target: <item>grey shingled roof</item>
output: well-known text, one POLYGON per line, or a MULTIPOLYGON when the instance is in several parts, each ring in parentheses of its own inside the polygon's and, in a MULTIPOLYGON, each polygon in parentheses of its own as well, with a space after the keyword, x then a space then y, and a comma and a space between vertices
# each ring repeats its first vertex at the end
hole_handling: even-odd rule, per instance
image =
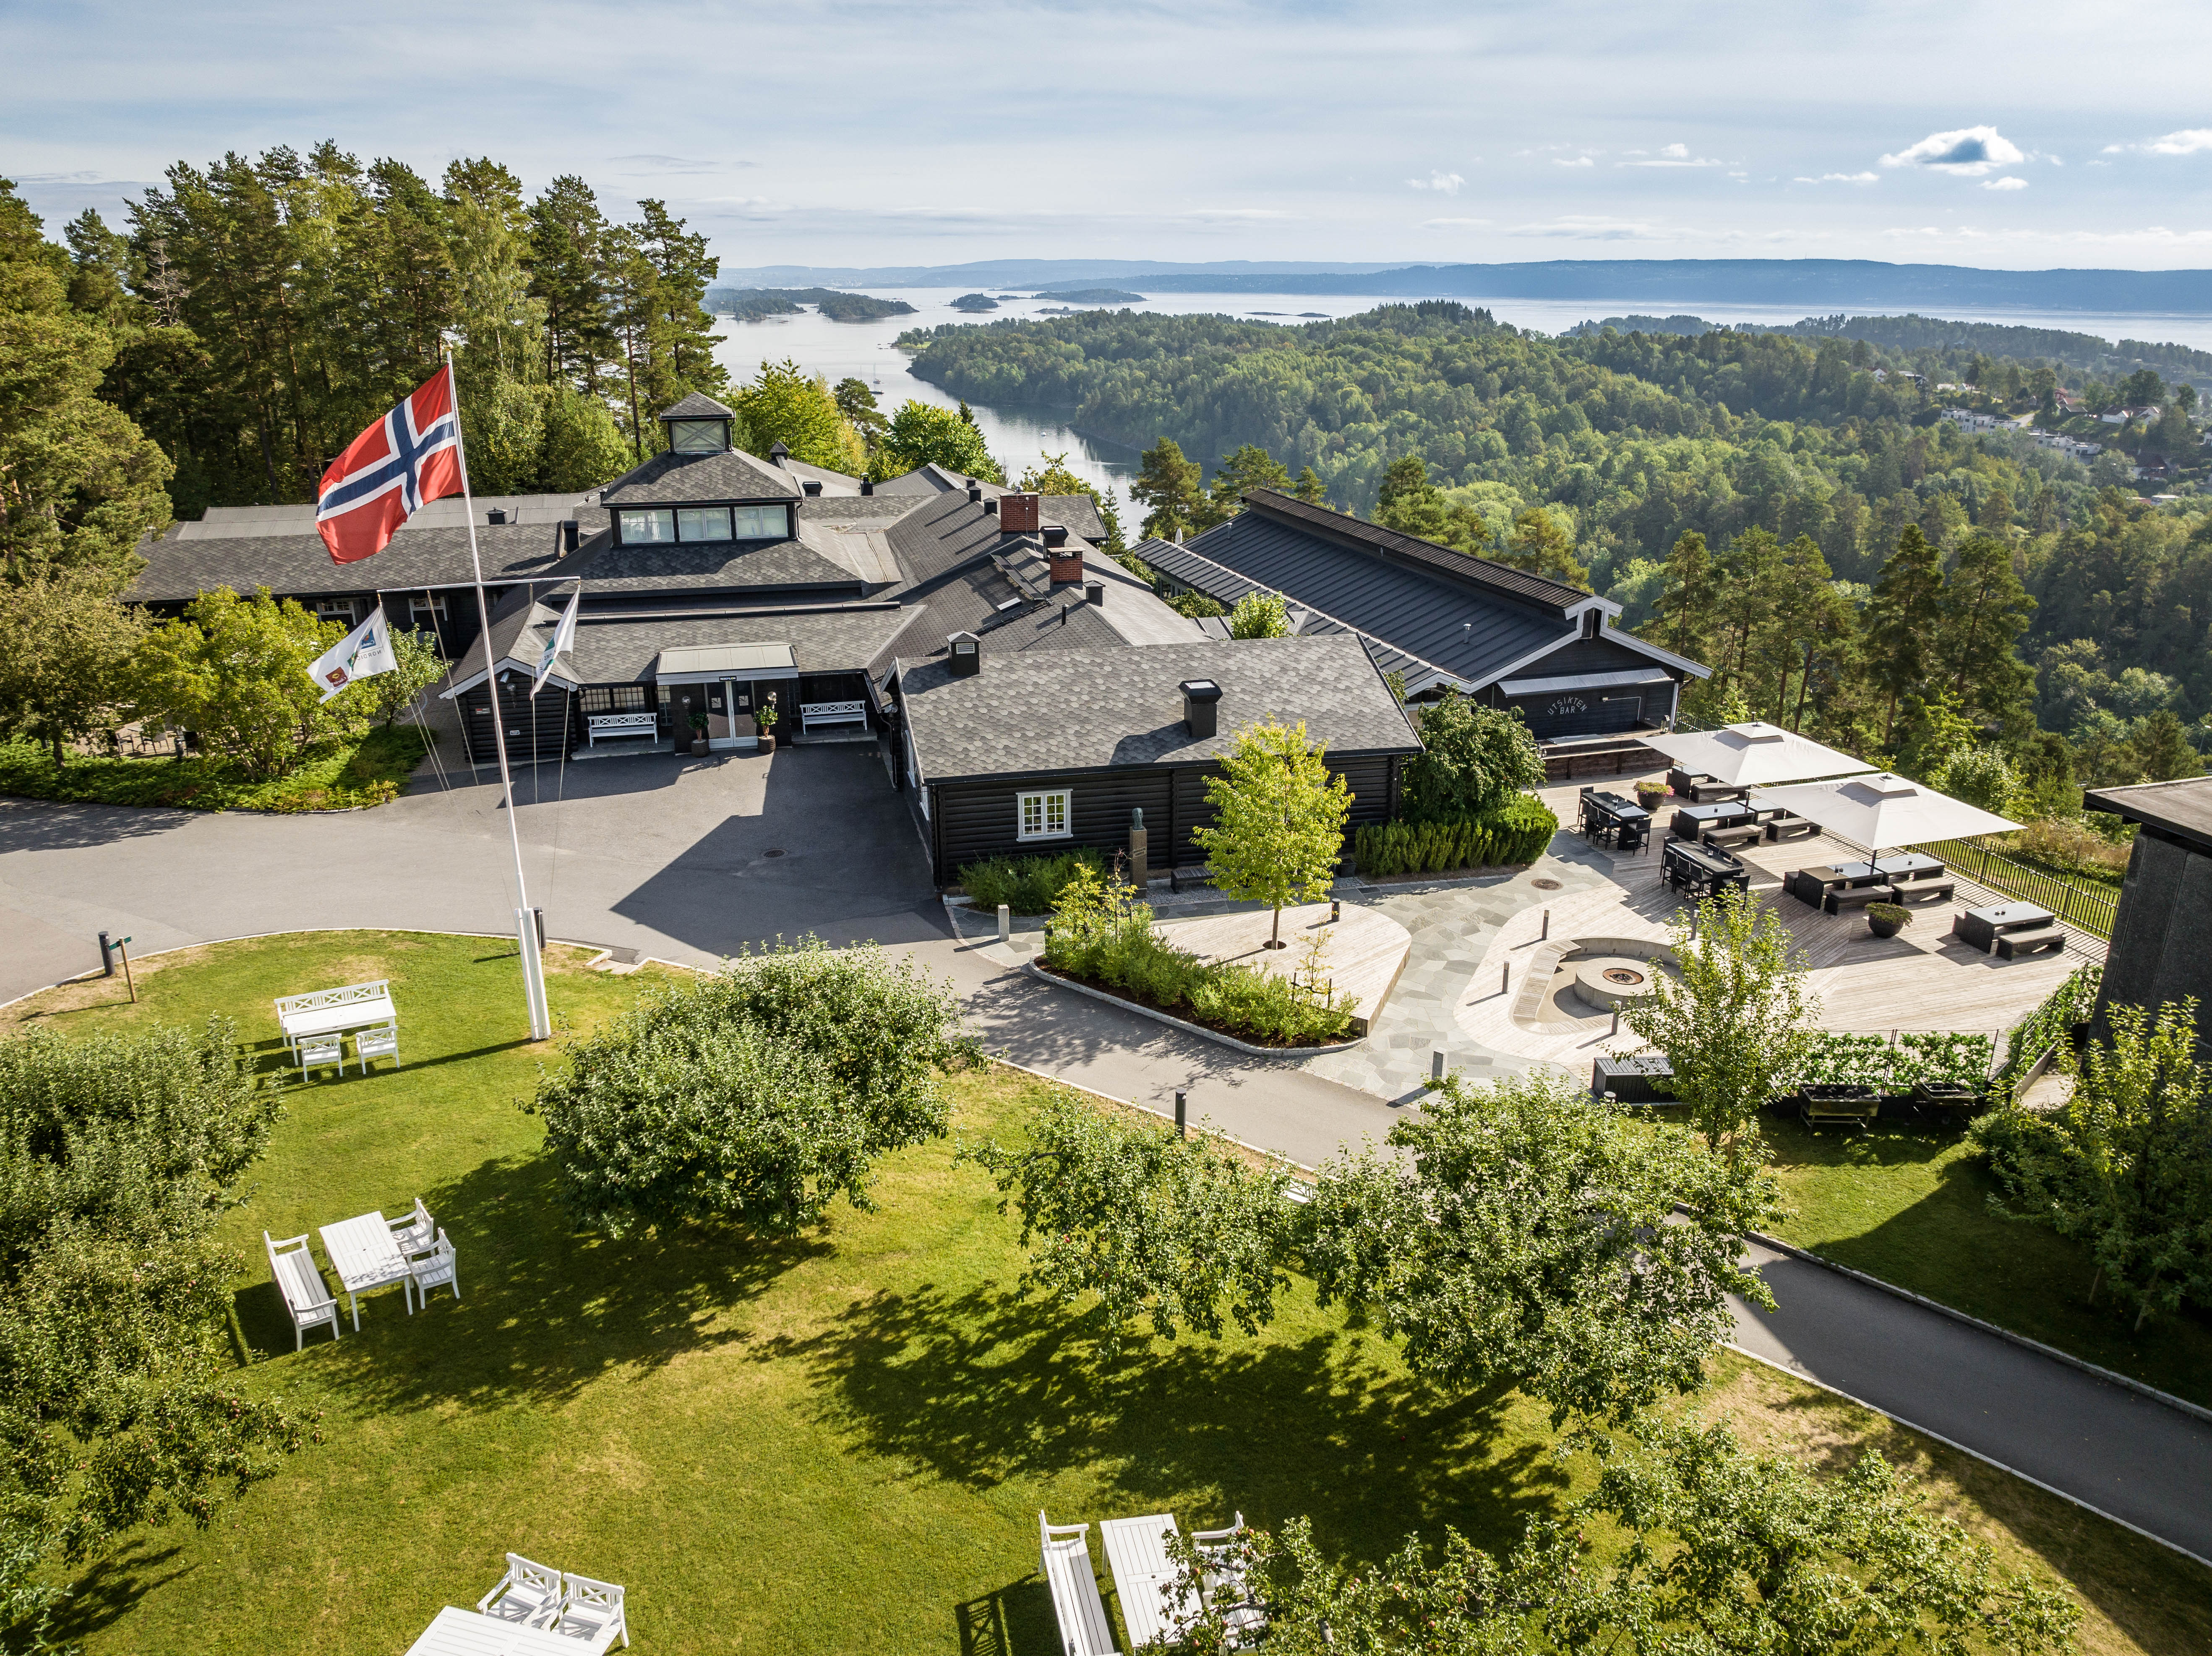
MULTIPOLYGON (((791 646, 798 670, 804 673, 862 670, 908 620, 907 612, 886 606, 805 612, 751 611, 728 615, 636 621, 580 617, 574 647, 559 663, 561 672, 582 685, 641 682, 650 679, 656 660, 664 650, 742 643, 781 643, 791 646)), ((550 601, 540 605, 521 652, 534 658, 558 621, 558 607, 550 601)))
MULTIPOLYGON (((1249 509, 1194 538, 1185 549, 1198 557, 1446 671, 1478 688, 1548 645, 1570 642, 1578 629, 1560 610, 1506 601, 1471 586, 1363 552, 1267 513, 1249 509)), ((1203 581, 1170 569, 1175 578, 1219 598, 1203 581)))
MULTIPOLYGON (((342 566, 333 563, 321 538, 314 532, 224 537, 181 537, 173 529, 158 541, 142 542, 138 549, 147 565, 124 596, 134 602, 184 601, 222 585, 244 593, 264 585, 280 597, 330 596, 464 584, 474 579, 466 527, 428 527, 411 523, 401 528, 386 548, 369 559, 342 566)), ((503 585, 527 579, 552 580, 564 577, 578 560, 561 558, 562 531, 558 522, 478 526, 476 532, 487 585, 503 585)))
POLYGON ((1561 611, 1592 597, 1588 591, 1508 566, 1464 554, 1442 545, 1303 500, 1278 490, 1256 488, 1243 495, 1248 507, 1327 535, 1349 539, 1373 551, 1413 561, 1455 580, 1471 581, 1509 598, 1561 611))
POLYGON ((588 555, 580 554, 566 572, 584 581, 588 598, 601 593, 683 592, 758 591, 784 586, 814 586, 856 591, 862 584, 853 572, 794 539, 773 542, 726 542, 627 544, 607 543, 588 555))
POLYGON ((734 411, 702 393, 696 391, 688 395, 676 404, 660 412, 657 418, 662 421, 692 419, 734 419, 734 411))
POLYGON ((1268 719, 1305 723, 1310 738, 1339 755, 1417 752, 1419 747, 1406 716, 1353 638, 1342 635, 1003 655, 985 658, 978 674, 955 678, 944 661, 900 660, 901 686, 918 763, 925 782, 1205 762, 1233 750, 1238 729, 1268 719), (1179 682, 1210 677, 1223 687, 1216 737, 1194 739, 1187 733, 1179 682))
POLYGON ((608 507, 678 504, 705 501, 764 502, 801 498, 802 491, 797 480, 768 462, 732 449, 720 454, 661 453, 654 456, 599 490, 599 503, 608 507))
MULTIPOLYGON (((1041 523, 1058 524, 1068 529, 1073 535, 1097 545, 1105 542, 1106 531, 1095 501, 1086 494, 1046 494, 1040 497, 1041 523)), ((876 485, 876 493, 909 497, 965 491, 967 477, 933 463, 876 485)), ((1017 490, 979 478, 976 482, 986 498, 995 498, 1017 490)))

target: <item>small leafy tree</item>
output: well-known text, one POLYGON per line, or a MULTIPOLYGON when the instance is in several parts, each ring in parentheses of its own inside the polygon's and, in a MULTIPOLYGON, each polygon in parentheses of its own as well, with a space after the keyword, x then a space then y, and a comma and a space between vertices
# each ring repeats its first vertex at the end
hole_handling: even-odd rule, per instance
POLYGON ((343 727, 350 715, 335 700, 325 707, 308 668, 317 656, 344 635, 345 628, 320 622, 293 600, 276 601, 265 588, 246 598, 225 587, 203 594, 186 608, 184 616, 155 628, 142 646, 135 666, 140 708, 197 732, 207 745, 235 759, 251 776, 266 779, 293 768, 313 742, 343 727))
POLYGON ((1547 778, 1543 758, 1519 710, 1490 707, 1453 691, 1438 702, 1417 708, 1413 718, 1425 749, 1407 768, 1405 817, 1410 821, 1449 821, 1480 816, 1509 803, 1516 793, 1541 786, 1547 778))
POLYGON ((789 359, 781 363, 763 363, 753 382, 733 396, 733 403, 753 441, 767 446, 781 440, 793 458, 803 463, 859 476, 867 466, 867 452, 859 434, 846 418, 823 377, 811 373, 789 359))
MULTIPOLYGON (((1632 1447, 1608 1458, 1595 1489, 1559 1517, 1534 1518, 1509 1556, 1496 1560, 1449 1527, 1437 1558, 1413 1537, 1377 1568, 1343 1572, 1322 1557, 1306 1519, 1291 1519, 1278 1533, 1247 1529, 1210 1560, 1182 1537, 1170 1544, 1188 1587, 1239 1576, 1268 1608, 1267 1648, 1297 1656, 1423 1656, 1447 1651, 1478 1656, 1890 1656, 1981 1649, 2012 1656, 2062 1656, 2075 1648, 2080 1608, 2063 1587, 2025 1572, 2000 1572, 1990 1544, 1972 1538, 1954 1520, 1929 1515, 1923 1492, 1877 1452, 1867 1451, 1843 1473, 1822 1477, 1793 1459, 1749 1454, 1724 1426, 1696 1422, 1643 1425, 1632 1447), (1626 1532, 1626 1543, 1608 1557, 1595 1553, 1586 1532, 1594 1524, 1626 1532)), ((1161 1647, 1171 1656, 1217 1656, 1241 1647, 1231 1626, 1235 1595, 1191 1591, 1186 1602, 1204 1606, 1190 1625, 1161 1647)))
POLYGON ((1342 850, 1344 825, 1352 800, 1346 779, 1328 770, 1322 749, 1310 747, 1304 723, 1288 727, 1272 721, 1240 731, 1235 750, 1222 759, 1224 775, 1206 778, 1206 787, 1216 822, 1193 831, 1193 841, 1207 854, 1209 874, 1216 886, 1232 898, 1270 903, 1274 912, 1270 948, 1280 948, 1280 910, 1287 903, 1325 898, 1342 850))
POLYGON ((65 764, 66 744, 111 724, 131 695, 129 664, 144 638, 145 625, 138 612, 122 604, 112 596, 112 583, 98 571, 64 568, 14 586, 0 586, 0 729, 15 731, 50 746, 58 771, 65 764))
POLYGON ((961 475, 1000 483, 1006 480, 1002 467, 988 452, 980 428, 958 413, 909 399, 893 414, 869 470, 878 481, 933 463, 961 475))
POLYGON ((883 1154, 943 1135, 947 1113, 941 1074, 973 1050, 957 1034, 958 1004, 951 992, 872 948, 832 952, 812 938, 738 961, 714 977, 659 990, 577 1047, 565 1072, 543 1077, 530 1110, 544 1119, 565 1200, 580 1222, 614 1235, 686 1222, 734 1222, 766 1234, 787 1235, 821 1222, 838 1193, 865 1210, 875 1162, 883 1154))
POLYGON ((1203 508, 1203 466, 1186 458, 1177 441, 1163 436, 1153 447, 1141 452, 1139 474, 1130 486, 1131 498, 1148 509, 1140 531, 1145 537, 1178 541, 1194 528, 1203 508))
MULTIPOLYGON (((1240 598, 1230 613, 1229 628, 1231 638, 1242 640, 1271 639, 1289 636, 1290 630, 1286 601, 1281 593, 1255 591, 1240 598)), ((1212 613, 1219 613, 1218 604, 1212 613)))
POLYGON ((1669 1059, 1674 1092, 1687 1106, 1711 1149, 1735 1162, 1764 1157, 1764 1146, 1756 1124, 1759 1113, 1794 1077, 1818 1034, 1819 1002, 1808 987, 1802 955, 1793 952, 1789 931, 1779 916, 1747 894, 1726 892, 1698 905, 1695 925, 1676 922, 1669 943, 1680 971, 1679 981, 1662 968, 1655 970, 1652 992, 1621 1002, 1622 1022, 1669 1059))
POLYGON ((2063 1112, 2041 1116, 2007 1108, 1978 1124, 1978 1136, 2005 1195, 1992 1205, 2084 1242, 2096 1263, 2089 1295, 2108 1283, 2121 1303, 2135 1307, 2138 1330, 2154 1310, 2173 1313, 2185 1301, 2212 1307, 2212 1071, 2197 1056, 2196 1002, 2186 1000, 2162 1007, 2154 1021, 2140 1007, 2118 1004, 2109 1007, 2110 1040, 2094 1041, 2078 1060, 2063 1042, 2059 1052, 2077 1076, 2073 1095, 2063 1112))
POLYGON ((2021 791, 2020 779, 2001 749, 1989 743, 1955 749, 1942 766, 1936 784, 1942 792, 1999 816, 2011 812, 2021 791))
POLYGON ((448 665, 440 655, 433 634, 427 629, 402 628, 391 629, 390 637, 398 666, 393 670, 352 682, 333 701, 333 705, 345 704, 344 711, 358 720, 378 723, 387 728, 416 701, 418 696, 443 676, 448 665))

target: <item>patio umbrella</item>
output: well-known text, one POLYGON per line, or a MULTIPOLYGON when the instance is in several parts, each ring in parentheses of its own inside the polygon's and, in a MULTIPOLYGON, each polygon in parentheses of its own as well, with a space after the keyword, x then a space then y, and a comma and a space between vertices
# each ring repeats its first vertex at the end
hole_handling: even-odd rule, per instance
POLYGON ((1824 831, 1874 853, 1904 846, 1960 839, 2015 829, 2021 825, 1900 776, 1882 773, 1844 780, 1758 789, 1752 802, 1759 808, 1783 808, 1818 824, 1824 831))
POLYGON ((1747 722, 1707 732, 1680 732, 1644 737, 1644 743, 1662 752, 1689 773, 1708 775, 1729 786, 1753 786, 1866 773, 1876 767, 1779 726, 1762 722, 1747 722))

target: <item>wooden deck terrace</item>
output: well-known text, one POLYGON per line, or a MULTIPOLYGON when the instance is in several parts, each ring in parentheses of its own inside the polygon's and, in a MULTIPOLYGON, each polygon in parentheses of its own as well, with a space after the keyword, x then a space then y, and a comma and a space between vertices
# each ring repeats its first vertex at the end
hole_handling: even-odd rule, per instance
MULTIPOLYGON (((1821 835, 1746 846, 1739 853, 1751 870, 1751 894, 1781 917, 1808 969, 1809 986, 1821 1001, 1821 1027, 1836 1032, 1979 1031, 1999 1034, 2034 1010, 2060 982, 2087 961, 2104 961, 2104 941, 2069 926, 2064 949, 2013 960, 1986 955, 1950 934, 1960 911, 2009 900, 1961 878, 1949 901, 1913 905, 1913 922, 1893 939, 1873 936, 1862 909, 1827 915, 1784 893, 1781 880, 1796 869, 1863 856, 1834 839, 1821 835)), ((1601 1049, 1629 1051, 1643 1044, 1626 1030, 1609 1038, 1610 1018, 1561 993, 1572 974, 1559 963, 1580 937, 1663 941, 1689 902, 1661 878, 1662 829, 1645 851, 1626 855, 1591 845, 1587 853, 1611 882, 1551 902, 1548 938, 1541 938, 1543 904, 1520 911, 1497 934, 1457 1014, 1462 1032, 1491 1047, 1581 1068, 1601 1049), (1512 991, 1501 992, 1503 968, 1512 965, 1512 991)), ((1543 795, 1565 826, 1576 822, 1577 787, 1554 787, 1543 795)))

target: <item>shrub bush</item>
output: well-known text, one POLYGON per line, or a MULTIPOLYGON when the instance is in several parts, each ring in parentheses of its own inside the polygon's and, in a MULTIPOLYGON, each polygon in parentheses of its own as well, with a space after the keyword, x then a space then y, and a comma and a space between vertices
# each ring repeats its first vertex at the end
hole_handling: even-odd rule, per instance
POLYGON ((994 911, 1003 903, 1015 914, 1030 915, 1050 913, 1061 891, 1078 869, 1086 870, 1102 883, 1107 870, 1100 852, 1086 848, 1056 854, 991 858, 958 869, 958 882, 978 907, 994 911))
POLYGON ((1916 1082, 1949 1083, 1980 1089, 1987 1086, 1995 1047, 1990 1035, 1976 1033, 1930 1032, 1902 1034, 1894 1046, 1881 1034, 1821 1033, 1791 1084, 1853 1084, 1869 1086, 1881 1095, 1895 1097, 1908 1094, 1916 1082))
POLYGON ((1354 831, 1354 852, 1361 875, 1380 877, 1461 868, 1527 864, 1542 853, 1559 828, 1558 819, 1540 798, 1524 794, 1500 809, 1474 818, 1366 825, 1354 831))
POLYGON ((1346 1038, 1358 1003, 1349 997, 1334 997, 1325 1003, 1295 987, 1284 977, 1238 966, 1210 962, 1168 943, 1154 929, 1152 911, 1125 884, 1104 885, 1086 868, 1064 887, 1047 934, 1044 962, 1054 970, 1169 1011, 1182 1010, 1196 1020, 1261 1043, 1296 1046, 1322 1045, 1346 1038))

